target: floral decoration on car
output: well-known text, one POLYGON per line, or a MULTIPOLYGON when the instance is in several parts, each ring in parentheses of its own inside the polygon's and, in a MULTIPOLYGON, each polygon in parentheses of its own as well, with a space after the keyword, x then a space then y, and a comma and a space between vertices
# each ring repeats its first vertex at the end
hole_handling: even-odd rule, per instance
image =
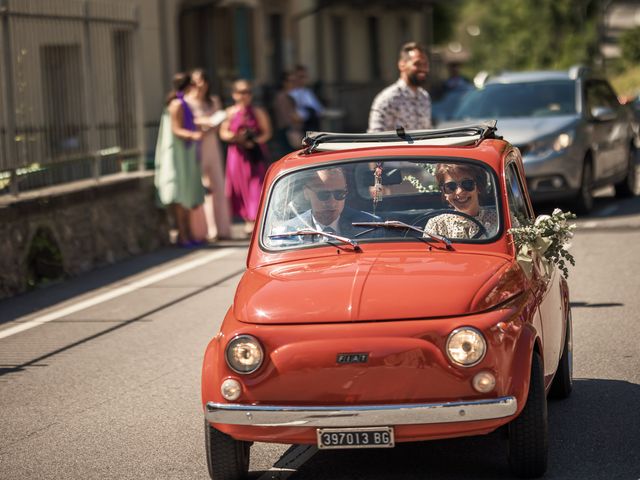
POLYGON ((539 215, 532 224, 509 229, 514 241, 517 251, 517 260, 527 276, 530 277, 533 269, 532 256, 533 251, 537 251, 543 260, 544 267, 549 272, 549 263, 556 264, 563 273, 564 278, 568 278, 568 269, 567 262, 575 267, 575 259, 569 252, 570 245, 569 241, 573 236, 573 231, 576 227, 576 223, 568 223, 568 220, 575 219, 576 215, 571 212, 564 212, 556 207, 550 215, 539 215))

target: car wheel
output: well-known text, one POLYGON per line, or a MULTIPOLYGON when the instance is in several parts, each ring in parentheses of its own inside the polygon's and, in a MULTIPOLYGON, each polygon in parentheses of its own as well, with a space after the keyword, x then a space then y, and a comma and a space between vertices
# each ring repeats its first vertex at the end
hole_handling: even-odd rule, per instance
POLYGON ((538 353, 533 353, 530 384, 526 403, 520 415, 509 424, 508 454, 509 466, 512 473, 521 478, 537 478, 546 472, 548 451, 547 422, 547 404, 544 385, 544 376, 542 360, 538 353))
POLYGON ((616 197, 621 198, 631 197, 636 195, 637 187, 637 162, 636 158, 637 152, 633 147, 630 147, 628 156, 629 156, 627 164, 627 175, 623 181, 615 185, 615 193, 616 197))
POLYGON ((572 348, 572 323, 571 310, 569 310, 567 319, 565 339, 563 353, 560 359, 558 367, 551 386, 549 394, 552 398, 561 399, 569 397, 571 393, 573 385, 572 380, 573 355, 572 348))
POLYGON ((237 480, 244 479, 247 475, 249 466, 250 452, 250 442, 238 441, 214 428, 205 420, 205 434, 206 456, 210 478, 213 480, 237 480))
POLYGON ((592 166, 590 161, 586 161, 584 162, 580 188, 575 203, 575 208, 578 214, 588 214, 593 207, 593 198, 592 194, 593 178, 593 173, 592 166))

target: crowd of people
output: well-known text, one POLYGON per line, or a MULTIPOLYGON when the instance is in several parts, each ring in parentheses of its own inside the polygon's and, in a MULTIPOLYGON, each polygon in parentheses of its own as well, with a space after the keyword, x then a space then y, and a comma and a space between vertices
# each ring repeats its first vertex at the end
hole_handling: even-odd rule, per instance
MULTIPOLYGON (((265 172, 272 158, 267 142, 283 154, 300 148, 304 132, 319 130, 324 107, 308 85, 309 75, 306 66, 300 65, 283 74, 279 91, 273 99, 273 122, 265 109, 254 104, 252 83, 245 78, 233 82, 231 94, 234 103, 225 109, 219 96, 213 93, 211 83, 205 71, 201 69, 175 75, 161 120, 156 148, 155 163, 156 172, 155 183, 160 203, 170 211, 177 231, 176 245, 187 247, 231 238, 231 227, 234 217, 244 220, 244 234, 251 235, 255 223, 265 172), (221 141, 227 144, 225 161, 221 141)), ((395 130, 400 126, 408 130, 431 128, 431 98, 423 87, 429 70, 428 58, 424 47, 413 41, 402 46, 398 60, 399 79, 375 97, 370 110, 368 132, 395 130)))

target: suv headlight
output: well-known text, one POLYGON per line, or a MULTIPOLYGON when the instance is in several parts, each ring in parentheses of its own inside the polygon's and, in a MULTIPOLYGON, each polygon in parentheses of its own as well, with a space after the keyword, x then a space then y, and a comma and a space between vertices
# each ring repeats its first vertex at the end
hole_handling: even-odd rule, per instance
POLYGON ((530 155, 541 156, 545 156, 550 154, 553 152, 560 152, 571 146, 574 140, 575 135, 575 131, 570 131, 566 132, 563 132, 557 135, 548 137, 531 143, 528 150, 530 155))
POLYGON ((456 364, 466 367, 469 367, 477 364, 484 358, 486 351, 486 342, 482 334, 476 329, 469 327, 463 327, 455 330, 449 335, 446 345, 446 352, 450 360, 456 364))
POLYGON ((247 374, 255 372, 261 365, 263 361, 264 355, 262 347, 257 339, 250 335, 239 335, 231 340, 228 344, 225 351, 225 356, 228 366, 237 373, 242 374, 247 374))

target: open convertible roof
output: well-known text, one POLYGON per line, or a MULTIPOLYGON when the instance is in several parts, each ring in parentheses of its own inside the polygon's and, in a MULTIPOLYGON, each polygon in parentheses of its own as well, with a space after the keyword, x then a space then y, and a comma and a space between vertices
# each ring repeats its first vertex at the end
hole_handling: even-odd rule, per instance
POLYGON ((316 132, 308 132, 303 141, 304 153, 308 154, 321 151, 331 151, 388 146, 465 146, 474 145, 487 138, 501 138, 495 135, 497 120, 492 120, 486 122, 442 129, 416 130, 405 131, 403 127, 399 127, 394 131, 358 134, 346 133, 316 132))

